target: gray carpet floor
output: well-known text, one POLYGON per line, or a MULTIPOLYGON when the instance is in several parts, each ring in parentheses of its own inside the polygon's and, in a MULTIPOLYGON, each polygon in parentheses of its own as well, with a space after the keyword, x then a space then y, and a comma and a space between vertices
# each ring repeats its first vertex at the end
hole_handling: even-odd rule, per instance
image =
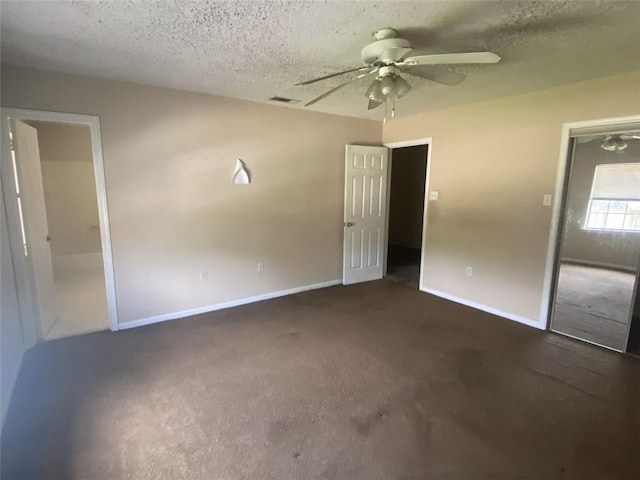
POLYGON ((560 268, 557 291, 557 297, 552 326, 553 330, 621 351, 625 350, 626 346, 635 284, 635 274, 614 270, 566 263, 562 263, 560 268))
POLYGON ((421 253, 420 249, 415 249, 389 244, 388 249, 387 272, 385 278, 392 281, 403 284, 415 289, 419 289, 420 265, 420 260, 421 253))
POLYGON ((425 294, 386 280, 308 292, 189 318, 115 333, 100 332, 42 343, 26 354, 2 436, 2 479, 84 479, 331 480, 629 479, 639 479, 640 360, 518 324, 425 294))

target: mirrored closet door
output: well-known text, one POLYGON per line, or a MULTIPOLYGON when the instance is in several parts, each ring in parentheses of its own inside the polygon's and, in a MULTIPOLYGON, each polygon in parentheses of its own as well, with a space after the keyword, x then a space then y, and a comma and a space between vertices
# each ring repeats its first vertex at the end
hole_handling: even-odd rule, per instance
POLYGON ((564 206, 564 214, 557 262, 555 291, 551 330, 619 351, 626 351, 632 342, 630 333, 637 288, 638 265, 640 258, 640 132, 611 133, 573 138, 573 153, 570 166, 564 206))

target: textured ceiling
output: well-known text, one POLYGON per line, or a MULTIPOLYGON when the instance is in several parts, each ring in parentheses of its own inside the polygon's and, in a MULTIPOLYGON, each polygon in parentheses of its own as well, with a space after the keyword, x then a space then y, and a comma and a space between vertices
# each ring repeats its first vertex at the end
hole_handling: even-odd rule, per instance
MULTIPOLYGON (((360 65, 360 49, 371 40, 371 32, 386 26, 394 27, 415 46, 414 54, 490 50, 504 57, 498 65, 458 66, 454 69, 469 76, 460 86, 448 87, 420 79, 409 79, 414 89, 397 104, 399 116, 640 69, 640 2, 636 1, 447 1, 430 2, 312 1, 268 2, 111 1, 1 2, 2 63, 150 84, 266 102, 274 94, 306 101, 342 82, 348 75, 303 87, 292 87, 295 82, 360 65)), ((379 119, 383 109, 367 112, 364 94, 368 80, 363 79, 309 108, 314 110, 379 119)), ((305 108, 299 103, 292 108, 305 108)))

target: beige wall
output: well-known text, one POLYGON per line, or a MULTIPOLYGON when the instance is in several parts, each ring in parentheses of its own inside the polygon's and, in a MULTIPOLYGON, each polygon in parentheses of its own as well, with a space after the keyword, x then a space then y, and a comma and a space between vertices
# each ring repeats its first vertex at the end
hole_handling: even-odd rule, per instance
POLYGON ((90 130, 88 126, 32 121, 31 126, 37 127, 48 225, 51 236, 51 248, 53 256, 95 253, 101 253, 101 245, 97 201, 90 130))
POLYGON ((90 127, 87 125, 67 124, 63 123, 43 121, 28 121, 27 123, 38 130, 38 139, 40 151, 40 158, 42 162, 65 161, 84 162, 93 163, 90 127))
POLYGON ((422 224, 424 208, 425 181, 427 161, 427 145, 394 149, 392 157, 392 168, 390 196, 389 229, 389 243, 400 246, 420 249, 422 241, 422 224))
POLYGON ((628 141, 628 147, 621 153, 608 152, 600 148, 600 141, 595 140, 590 142, 576 145, 572 163, 571 176, 567 202, 567 210, 562 254, 562 258, 568 260, 622 267, 635 271, 638 265, 638 257, 640 253, 640 233, 585 230, 584 228, 596 165, 611 163, 625 163, 640 162, 640 142, 628 141))
POLYGON ((380 144, 381 123, 141 85, 6 67, 2 69, 2 106, 92 114, 100 116, 120 322, 173 313, 341 278, 343 221, 344 145, 348 143, 380 144), (252 175, 252 185, 231 185, 231 178, 237 158, 243 159, 252 175), (265 272, 257 273, 257 262, 265 262, 265 272), (208 282, 199 279, 202 270, 208 271, 208 282))
POLYGON ((20 367, 25 346, 18 305, 17 292, 8 234, 4 199, 0 184, 0 288, 1 292, 0 315, 0 384, 2 421, 3 425, 11 395, 11 392, 20 367))
POLYGON ((573 84, 546 90, 396 119, 384 126, 383 135, 384 143, 428 137, 433 137, 430 172, 430 190, 439 190, 439 200, 429 203, 425 248, 424 287, 502 312, 525 321, 537 322, 541 313, 543 283, 552 209, 541 204, 543 195, 554 191, 562 124, 567 122, 636 114, 640 113, 640 75, 635 73, 573 84), (464 275, 467 264, 473 266, 473 277, 464 275))

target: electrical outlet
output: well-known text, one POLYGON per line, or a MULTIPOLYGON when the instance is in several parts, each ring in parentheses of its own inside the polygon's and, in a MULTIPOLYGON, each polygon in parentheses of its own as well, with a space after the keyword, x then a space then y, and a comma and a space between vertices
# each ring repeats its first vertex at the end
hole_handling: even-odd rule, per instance
POLYGON ((430 191, 429 194, 429 200, 436 201, 434 200, 438 200, 438 191, 430 191))
POLYGON ((208 279, 208 271, 200 271, 200 280, 203 281, 207 281, 208 279))
POLYGON ((259 272, 263 272, 264 270, 264 264, 263 262, 259 262, 257 265, 257 271, 259 272))
POLYGON ((546 206, 551 206, 552 204, 552 194, 544 194, 543 197, 543 205, 546 206))
POLYGON ((473 272, 473 270, 472 266, 467 266, 465 270, 465 271, 466 276, 472 276, 473 272))

